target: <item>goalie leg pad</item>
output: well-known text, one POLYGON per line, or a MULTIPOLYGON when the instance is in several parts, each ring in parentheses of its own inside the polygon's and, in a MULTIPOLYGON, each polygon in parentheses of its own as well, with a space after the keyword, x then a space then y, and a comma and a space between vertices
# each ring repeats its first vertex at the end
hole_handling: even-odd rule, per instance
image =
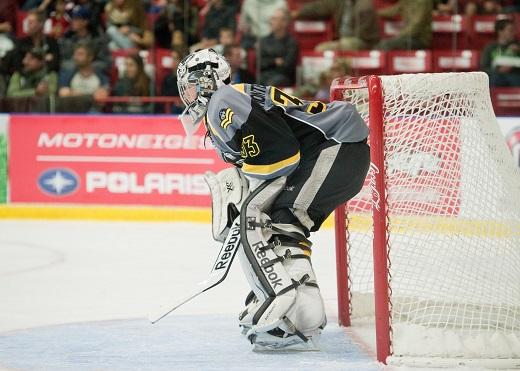
POLYGON ((273 231, 265 227, 269 222, 266 212, 276 197, 284 187, 286 178, 280 177, 272 181, 263 183, 252 192, 243 203, 240 213, 241 240, 243 249, 241 260, 244 270, 252 288, 260 304, 252 317, 251 325, 262 331, 267 331, 277 327, 283 317, 294 303, 296 296, 296 288, 300 283, 292 280, 278 258, 269 242, 273 231))
POLYGON ((239 255, 247 278, 253 290, 255 297, 239 317, 241 326, 251 341, 262 346, 284 347, 294 343, 307 343, 310 337, 316 340, 326 322, 323 302, 316 283, 316 278, 310 262, 310 242, 306 240, 301 229, 290 225, 272 224, 265 213, 285 184, 285 178, 279 178, 274 181, 262 185, 252 193, 244 203, 241 210, 241 238, 243 249, 239 255))

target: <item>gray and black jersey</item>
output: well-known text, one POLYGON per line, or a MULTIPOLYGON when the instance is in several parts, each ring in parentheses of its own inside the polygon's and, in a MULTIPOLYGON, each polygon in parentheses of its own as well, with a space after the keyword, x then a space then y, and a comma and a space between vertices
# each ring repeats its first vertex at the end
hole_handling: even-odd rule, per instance
POLYGON ((213 143, 223 159, 241 166, 244 174, 259 179, 268 179, 291 174, 306 157, 311 155, 326 142, 335 143, 357 143, 365 140, 368 135, 368 128, 353 105, 349 103, 336 101, 328 104, 317 101, 304 101, 290 95, 275 87, 250 84, 223 85, 211 97, 205 119, 213 143))

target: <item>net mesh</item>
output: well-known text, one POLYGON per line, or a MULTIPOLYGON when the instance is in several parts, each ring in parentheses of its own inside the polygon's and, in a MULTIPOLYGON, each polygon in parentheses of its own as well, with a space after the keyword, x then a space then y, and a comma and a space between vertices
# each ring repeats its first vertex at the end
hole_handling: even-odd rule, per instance
MULTIPOLYGON (((384 115, 384 150, 385 154, 388 233, 388 250, 390 270, 392 345, 394 355, 430 355, 455 357, 520 358, 520 175, 508 151, 492 109, 486 75, 481 73, 430 74, 382 76, 384 115)), ((352 317, 370 315, 373 290, 372 231, 370 221, 371 195, 370 172, 363 190, 348 204, 349 274, 353 299, 352 317)), ((368 88, 342 89, 343 99, 354 103, 368 124, 368 88)))

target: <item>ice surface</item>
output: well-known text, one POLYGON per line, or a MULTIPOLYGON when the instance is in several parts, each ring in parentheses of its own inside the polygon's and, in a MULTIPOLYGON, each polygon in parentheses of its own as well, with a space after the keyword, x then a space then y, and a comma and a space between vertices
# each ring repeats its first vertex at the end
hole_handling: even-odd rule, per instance
POLYGON ((206 224, 162 223, 7 221, 0 221, 0 368, 19 370, 178 370, 376 370, 381 368, 347 332, 336 325, 335 258, 332 230, 324 230, 314 237, 313 262, 326 303, 329 325, 322 336, 322 351, 278 354, 255 353, 239 332, 236 315, 242 308, 248 289, 237 260, 225 282, 195 299, 155 325, 151 325, 145 318, 152 309, 170 299, 188 295, 195 284, 205 278, 211 267, 219 246, 211 238, 210 226, 206 224))

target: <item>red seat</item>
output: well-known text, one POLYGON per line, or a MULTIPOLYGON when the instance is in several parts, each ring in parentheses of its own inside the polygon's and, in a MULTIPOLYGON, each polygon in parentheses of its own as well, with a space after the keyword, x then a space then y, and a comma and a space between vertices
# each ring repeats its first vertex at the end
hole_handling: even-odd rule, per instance
POLYGON ((155 50, 155 61, 156 73, 155 77, 156 85, 156 93, 160 96, 163 81, 168 75, 172 73, 173 60, 170 49, 159 49, 161 48, 155 50))
POLYGON ((391 51, 387 52, 388 56, 388 73, 392 74, 411 73, 421 73, 430 72, 433 70, 432 59, 432 55, 431 51, 424 50, 410 51, 400 50, 398 51, 391 51))
POLYGON ((302 84, 318 84, 320 75, 323 72, 329 70, 332 65, 334 60, 336 57, 336 53, 332 51, 322 52, 318 52, 311 50, 307 50, 300 53, 300 58, 301 60, 299 64, 300 68, 299 70, 302 84))
POLYGON ((491 88, 491 96, 495 113, 498 116, 520 116, 520 88, 514 87, 505 87, 501 88, 491 88))
POLYGON ((511 15, 479 15, 477 16, 473 16, 469 23, 469 31, 468 35, 469 39, 469 45, 471 49, 481 49, 487 44, 491 42, 495 39, 495 33, 494 29, 495 23, 498 19, 503 19, 507 18, 513 20, 515 18, 511 15))
POLYGON ((435 50, 433 53, 433 68, 434 72, 444 72, 467 71, 472 71, 479 70, 479 62, 480 52, 476 50, 456 50, 452 51, 448 50, 435 50))
POLYGON ((384 74, 386 71, 386 52, 377 50, 365 50, 363 51, 343 51, 338 53, 338 57, 344 57, 349 60, 351 68, 351 74, 354 76, 361 76, 373 74, 384 74))
POLYGON ((291 32, 297 41, 301 51, 306 50, 313 50, 318 43, 333 40, 334 36, 332 21, 317 21, 297 20, 291 23, 291 32))
MULTIPOLYGON (((27 30, 27 24, 26 19, 28 12, 17 10, 16 15, 16 37, 19 38, 24 37, 28 34, 26 32, 27 30)), ((52 22, 49 18, 45 21, 44 26, 44 33, 49 35, 52 31, 52 22)))
POLYGON ((387 19, 379 18, 379 26, 381 38, 382 39, 392 38, 397 36, 402 28, 404 23, 401 18, 398 17, 394 19, 387 19))
POLYGON ((432 49, 463 49, 467 47, 468 43, 467 31, 468 27, 468 21, 467 17, 459 15, 443 15, 441 16, 434 16, 432 20, 432 29, 433 33, 432 44, 432 49))

